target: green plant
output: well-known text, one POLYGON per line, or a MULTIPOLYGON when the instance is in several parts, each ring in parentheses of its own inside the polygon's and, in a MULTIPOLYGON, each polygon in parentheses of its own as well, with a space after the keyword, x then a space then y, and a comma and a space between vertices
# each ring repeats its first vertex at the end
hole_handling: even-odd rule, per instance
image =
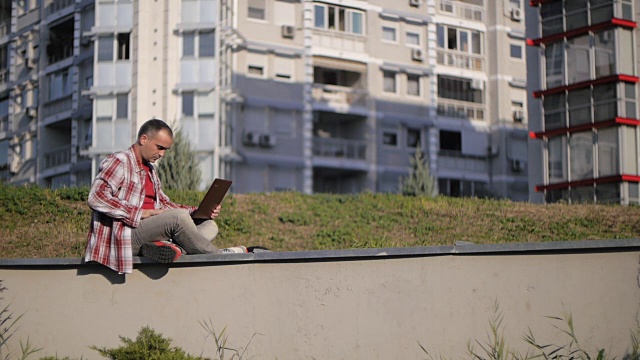
POLYGON ((563 345, 549 344, 543 344, 537 341, 530 328, 528 332, 524 337, 524 340, 539 351, 538 357, 546 359, 555 359, 559 360, 564 359, 573 360, 571 359, 589 360, 593 359, 602 360, 607 359, 605 349, 599 349, 596 354, 590 354, 582 347, 577 338, 575 332, 572 314, 568 313, 561 317, 546 316, 553 320, 560 321, 566 324, 566 328, 562 328, 556 325, 553 326, 568 336, 568 343, 563 345))
POLYGON ((178 128, 174 133, 172 148, 166 152, 162 160, 158 162, 157 170, 164 187, 168 189, 185 190, 196 190, 199 188, 202 174, 198 164, 196 153, 192 151, 190 143, 187 137, 183 134, 182 129, 178 128))
POLYGON ((256 356, 246 357, 246 352, 249 346, 256 334, 254 334, 244 348, 235 349, 230 347, 227 345, 228 339, 228 335, 226 331, 226 325, 218 334, 216 331, 211 320, 200 323, 207 333, 207 337, 212 337, 214 341, 215 347, 214 351, 216 357, 212 360, 248 360, 253 358, 256 356), (231 357, 227 358, 227 352, 231 353, 231 357))
MULTIPOLYGON (((14 313, 9 310, 9 303, 0 311, 0 358, 7 360, 12 359, 12 354, 10 353, 3 354, 3 349, 7 347, 8 340, 14 335, 18 328, 17 324, 24 314, 14 317, 14 313)), ((35 348, 30 342, 28 338, 25 344, 20 340, 21 353, 20 360, 24 360, 31 355, 41 350, 40 348, 35 348)), ((1 293, 8 289, 2 285, 2 280, 0 280, 0 293, 1 293)), ((0 297, 0 301, 2 301, 3 297, 0 297)))
POLYGON ((117 348, 111 348, 91 346, 90 348, 99 352, 104 357, 113 360, 145 360, 149 359, 162 360, 195 360, 203 358, 190 355, 180 348, 171 346, 172 339, 165 337, 146 326, 141 328, 135 340, 121 336, 119 337, 124 345, 117 348))
POLYGON ((437 182, 430 172, 429 164, 429 160, 425 157, 420 148, 420 144, 417 144, 414 156, 409 159, 410 163, 409 176, 402 181, 402 192, 404 195, 425 196, 434 197, 438 195, 438 186, 437 182))
MULTIPOLYGON (((568 337, 568 343, 561 345, 541 343, 535 337, 531 329, 523 336, 523 340, 537 351, 531 355, 528 351, 523 355, 510 348, 504 339, 503 322, 503 316, 497 301, 495 301, 492 316, 489 321, 490 327, 490 333, 488 333, 488 341, 483 343, 477 340, 473 341, 469 340, 467 344, 467 353, 472 360, 525 360, 542 358, 548 360, 608 360, 607 353, 604 348, 597 350, 595 354, 591 354, 581 346, 575 333, 573 318, 571 314, 567 313, 562 317, 547 316, 547 318, 565 323, 567 328, 552 325, 568 337), (480 346, 480 351, 475 350, 475 345, 480 346)), ((632 347, 631 352, 624 355, 623 360, 640 360, 640 327, 631 333, 632 347)), ((442 355, 434 356, 418 341, 419 348, 432 360, 441 360, 445 359, 442 355)))

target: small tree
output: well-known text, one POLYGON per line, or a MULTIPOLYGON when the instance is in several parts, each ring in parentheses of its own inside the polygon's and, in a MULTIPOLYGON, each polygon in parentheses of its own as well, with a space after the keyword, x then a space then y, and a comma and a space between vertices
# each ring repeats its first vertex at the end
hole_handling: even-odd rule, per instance
POLYGON ((166 152, 164 157, 159 163, 157 167, 158 173, 165 188, 175 190, 198 190, 200 183, 202 174, 197 161, 196 153, 191 150, 191 146, 189 141, 180 128, 174 134, 174 141, 171 149, 166 152))
POLYGON ((425 196, 434 197, 438 195, 437 181, 430 173, 430 168, 428 159, 425 157, 420 148, 420 144, 417 144, 414 156, 409 159, 410 163, 409 176, 402 180, 402 195, 421 196, 425 196))

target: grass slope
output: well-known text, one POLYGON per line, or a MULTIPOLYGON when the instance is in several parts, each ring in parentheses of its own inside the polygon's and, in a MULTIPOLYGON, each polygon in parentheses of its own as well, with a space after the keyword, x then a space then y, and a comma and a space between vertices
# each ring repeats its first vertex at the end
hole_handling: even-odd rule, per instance
MULTIPOLYGON (((283 193, 230 194, 225 200, 219 221, 220 233, 215 242, 221 247, 239 244, 265 246, 276 251, 295 251, 299 250, 451 245, 458 241, 469 241, 477 244, 496 243, 635 238, 640 234, 640 207, 625 207, 614 205, 577 205, 557 204, 541 205, 498 200, 440 197, 436 198, 408 197, 394 194, 314 195, 287 192, 283 193)), ((0 250, 3 258, 81 257, 84 249, 90 216, 90 211, 86 204, 88 188, 73 188, 54 191, 34 186, 18 187, 0 184, 0 250)), ((196 205, 203 193, 197 192, 167 192, 174 201, 196 205)))

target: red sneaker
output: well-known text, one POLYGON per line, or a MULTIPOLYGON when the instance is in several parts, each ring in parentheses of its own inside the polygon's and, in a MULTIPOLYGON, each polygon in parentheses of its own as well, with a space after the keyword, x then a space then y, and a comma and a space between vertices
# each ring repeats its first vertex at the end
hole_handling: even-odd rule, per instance
POLYGON ((170 242, 166 241, 156 241, 154 242, 150 242, 144 243, 141 247, 141 254, 146 257, 157 262, 162 263, 170 263, 176 261, 182 254, 181 249, 176 245, 170 242))

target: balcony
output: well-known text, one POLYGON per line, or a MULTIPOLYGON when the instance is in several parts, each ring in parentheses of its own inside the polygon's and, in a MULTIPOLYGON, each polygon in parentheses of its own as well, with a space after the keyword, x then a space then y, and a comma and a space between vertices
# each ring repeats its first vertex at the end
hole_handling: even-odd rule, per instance
POLYGON ((366 141, 362 140, 331 138, 314 137, 313 142, 313 154, 316 156, 362 160, 366 160, 366 141))
POLYGON ((479 22, 483 22, 485 17, 483 7, 463 3, 459 1, 440 1, 440 12, 461 18, 465 19, 479 22))
POLYGON ((0 72, 0 84, 3 84, 7 82, 9 73, 7 69, 1 69, 0 72))
POLYGON ((477 104, 468 102, 445 99, 438 99, 437 111, 438 115, 459 118, 477 120, 483 121, 485 118, 485 107, 481 104, 477 104))
POLYGON ((73 56, 74 23, 74 19, 72 18, 50 28, 48 43, 46 49, 48 60, 48 65, 56 63, 71 57, 73 56))
MULTIPOLYGON (((72 95, 70 94, 63 97, 47 102, 43 107, 43 114, 44 118, 48 120, 48 118, 62 113, 67 112, 72 110, 72 95)), ((67 117, 66 115, 63 117, 67 117)))
POLYGON ((366 52, 366 45, 367 37, 360 35, 336 31, 313 29, 313 46, 316 47, 326 48, 353 53, 362 53, 366 52))
POLYGON ((440 150, 438 154, 437 165, 439 169, 443 169, 454 170, 464 172, 478 172, 483 173, 488 171, 488 166, 486 157, 466 155, 459 151, 440 150))
POLYGON ((335 85, 315 84, 314 83, 312 91, 312 97, 314 101, 323 103, 332 108, 341 109, 345 110, 351 106, 362 106, 366 105, 366 100, 367 94, 366 90, 360 89, 355 89, 347 87, 335 85))
POLYGON ((47 15, 50 15, 55 13, 68 7, 70 7, 74 5, 75 4, 75 0, 52 0, 54 1, 48 5, 47 10, 47 15))
POLYGON ((70 164, 71 160, 71 153, 72 145, 63 145, 65 146, 56 147, 51 149, 44 152, 43 161, 43 170, 49 169, 63 165, 70 164))
POLYGON ((484 71, 484 56, 480 55, 475 55, 467 53, 463 53, 455 51, 440 49, 438 49, 437 54, 437 63, 440 65, 444 65, 478 71, 484 71))

